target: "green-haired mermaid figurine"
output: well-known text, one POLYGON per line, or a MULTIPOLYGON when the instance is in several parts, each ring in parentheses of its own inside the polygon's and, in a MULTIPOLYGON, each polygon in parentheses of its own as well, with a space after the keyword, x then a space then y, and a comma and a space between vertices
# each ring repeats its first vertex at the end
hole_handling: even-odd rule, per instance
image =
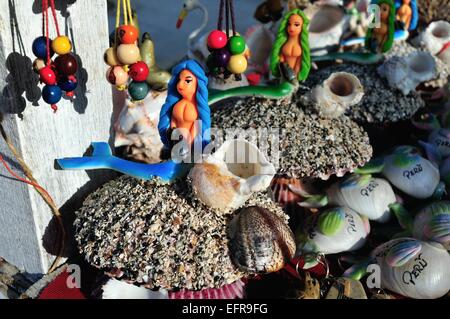
POLYGON ((299 9, 294 9, 285 15, 282 20, 272 49, 270 61, 270 66, 272 74, 276 77, 282 76, 291 82, 296 80, 303 81, 307 79, 311 66, 308 33, 308 27, 309 21, 303 12, 299 9))
POLYGON ((395 8, 393 0, 379 0, 375 3, 379 6, 380 13, 380 19, 379 24, 374 27, 369 27, 366 37, 365 45, 368 50, 374 53, 383 53, 388 51, 392 47, 394 38, 395 26, 395 8))

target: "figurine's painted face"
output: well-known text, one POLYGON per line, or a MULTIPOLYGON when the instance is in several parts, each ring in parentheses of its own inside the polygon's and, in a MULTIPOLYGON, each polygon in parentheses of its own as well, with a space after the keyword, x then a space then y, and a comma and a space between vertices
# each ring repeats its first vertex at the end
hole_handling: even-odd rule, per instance
POLYGON ((390 10, 390 6, 388 4, 384 3, 382 4, 381 4, 380 8, 381 20, 383 21, 387 21, 389 17, 390 10))
POLYGON ((295 14, 289 18, 287 28, 287 32, 289 36, 299 36, 302 30, 303 23, 303 19, 299 15, 295 14))
POLYGON ((186 69, 181 72, 179 76, 179 80, 177 86, 177 90, 180 95, 185 99, 189 100, 193 100, 195 96, 197 89, 197 79, 194 74, 190 71, 186 69))

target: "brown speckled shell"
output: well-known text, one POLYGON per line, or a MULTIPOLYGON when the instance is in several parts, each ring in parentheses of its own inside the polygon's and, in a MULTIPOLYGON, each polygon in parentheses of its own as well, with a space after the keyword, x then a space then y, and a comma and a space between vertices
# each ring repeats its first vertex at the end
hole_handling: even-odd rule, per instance
POLYGON ((292 232, 284 220, 275 214, 264 208, 256 206, 250 206, 239 210, 237 215, 230 224, 228 233, 230 237, 230 251, 232 259, 236 266, 241 270, 250 273, 268 273, 277 271, 283 268, 284 264, 292 258, 296 249, 294 237, 292 232))

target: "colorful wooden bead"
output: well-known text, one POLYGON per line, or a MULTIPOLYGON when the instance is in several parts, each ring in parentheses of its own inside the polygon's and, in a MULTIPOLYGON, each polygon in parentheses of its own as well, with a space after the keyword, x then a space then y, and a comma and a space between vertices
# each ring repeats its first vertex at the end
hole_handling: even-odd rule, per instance
POLYGON ((223 32, 219 30, 214 30, 208 35, 207 42, 208 47, 212 49, 220 49, 224 48, 227 44, 227 35, 223 32))
POLYGON ((58 82, 58 85, 61 89, 62 90, 66 92, 71 92, 75 90, 77 86, 78 82, 76 78, 73 76, 68 76, 70 77, 65 77, 61 78, 58 82))
POLYGON ((60 88, 56 85, 47 85, 43 88, 42 92, 42 96, 45 102, 49 104, 55 104, 59 102, 62 96, 62 92, 60 88))
POLYGON ((34 60, 33 65, 33 70, 37 73, 39 74, 39 71, 46 66, 46 64, 44 60, 40 58, 38 58, 34 60))
POLYGON ((117 57, 122 64, 126 65, 130 65, 135 63, 140 60, 140 51, 137 45, 133 44, 122 44, 117 47, 117 57))
POLYGON ((129 77, 128 73, 120 66, 115 66, 109 68, 106 74, 107 80, 112 84, 118 86, 124 85, 128 82, 129 77))
POLYGON ((123 25, 118 28, 117 33, 118 31, 118 36, 120 43, 125 44, 135 44, 138 38, 139 32, 134 26, 130 25, 123 25))
POLYGON ((231 55, 227 48, 223 48, 223 49, 216 50, 213 54, 214 54, 214 58, 216 63, 216 66, 221 67, 226 67, 230 61, 231 55))
POLYGON ((51 46, 54 52, 60 55, 68 54, 71 50, 72 46, 70 41, 68 37, 66 36, 59 36, 53 40, 51 46))
POLYGON ((236 35, 237 36, 232 36, 228 41, 228 46, 229 50, 232 55, 238 55, 244 53, 246 49, 246 45, 245 41, 242 36, 236 35))
POLYGON ((58 72, 62 74, 67 76, 75 74, 78 68, 78 64, 76 58, 71 54, 66 54, 58 56, 55 60, 55 68, 56 66, 58 72))
MULTIPOLYGON (((32 48, 33 54, 38 58, 46 60, 47 58, 47 37, 43 36, 37 38, 33 41, 32 48)), ((50 47, 50 57, 52 57, 54 53, 52 49, 50 47)), ((51 41, 48 42, 51 43, 51 41)))
POLYGON ((232 55, 230 59, 227 68, 232 74, 240 74, 245 72, 247 68, 247 59, 242 55, 232 55))
POLYGON ((121 64, 117 56, 115 48, 111 47, 107 49, 104 54, 104 60, 107 65, 112 66, 116 66, 121 64))
POLYGON ((138 82, 142 82, 146 80, 149 74, 149 69, 146 63, 141 61, 135 63, 130 66, 129 75, 133 80, 138 82))
POLYGON ((149 91, 149 87, 147 83, 145 82, 136 82, 134 81, 129 84, 128 88, 128 92, 132 99, 136 101, 143 100, 147 95, 149 91))
POLYGON ((51 66, 44 66, 39 72, 40 77, 40 81, 46 84, 47 85, 55 85, 57 81, 55 72, 54 71, 51 66))

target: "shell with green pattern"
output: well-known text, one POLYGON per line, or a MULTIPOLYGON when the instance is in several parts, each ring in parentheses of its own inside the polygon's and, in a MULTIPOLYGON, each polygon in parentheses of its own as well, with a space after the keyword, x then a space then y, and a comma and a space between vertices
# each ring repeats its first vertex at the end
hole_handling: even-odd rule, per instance
MULTIPOLYGON (((365 46, 368 50, 374 53, 386 52, 391 49, 394 40, 395 24, 394 26, 395 20, 395 8, 393 0, 378 0, 371 3, 378 5, 380 8, 382 4, 388 5, 390 9, 389 10, 389 14, 387 24, 388 29, 387 32, 387 37, 380 48, 380 45, 373 36, 374 27, 369 27, 366 35, 365 46)), ((379 9, 382 10, 382 8, 379 9)))
POLYGON ((281 21, 279 29, 275 40, 272 49, 270 60, 270 68, 273 75, 278 78, 281 77, 279 66, 280 60, 280 53, 284 45, 288 39, 287 28, 289 20, 292 15, 298 15, 302 18, 303 22, 300 43, 302 50, 302 62, 300 71, 297 75, 298 81, 303 81, 307 79, 311 66, 308 31, 309 20, 301 9, 294 9, 289 12, 285 15, 281 21))

